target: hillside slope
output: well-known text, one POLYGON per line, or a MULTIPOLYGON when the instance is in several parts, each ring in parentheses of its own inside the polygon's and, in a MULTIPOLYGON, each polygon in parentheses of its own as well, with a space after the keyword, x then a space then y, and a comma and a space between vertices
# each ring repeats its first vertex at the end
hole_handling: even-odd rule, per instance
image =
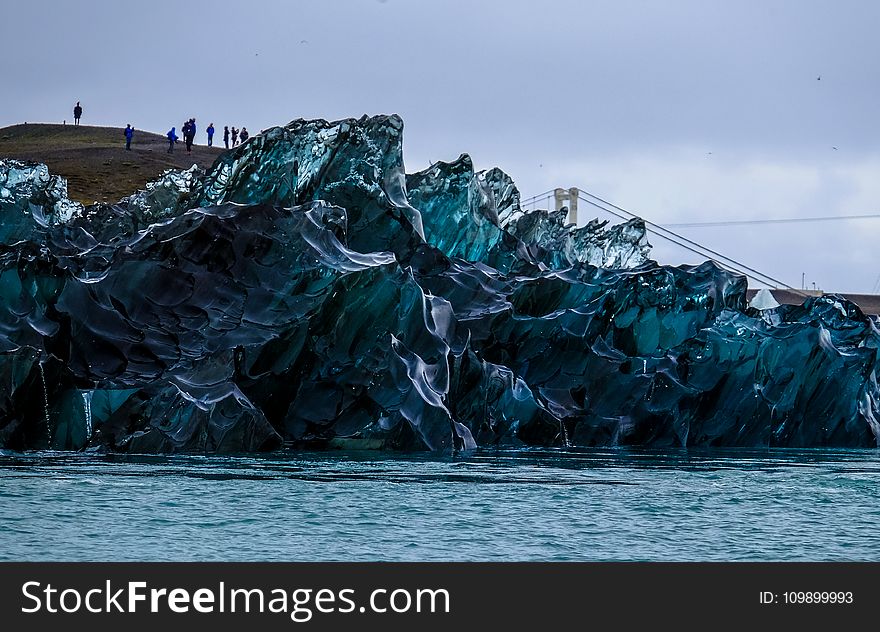
MULTIPOLYGON (((87 204, 95 201, 114 202, 132 193, 170 168, 187 169, 194 163, 207 169, 222 152, 222 148, 194 145, 191 153, 187 153, 182 141, 178 142, 173 154, 167 153, 168 143, 163 135, 136 130, 130 151, 125 150, 123 128, 45 124, 21 124, 0 129, 0 158, 12 158, 41 162, 47 164, 51 172, 67 178, 70 198, 87 204)), ((205 143, 204 131, 200 130, 197 142, 205 143)), ((222 145, 222 129, 218 137, 222 145)))

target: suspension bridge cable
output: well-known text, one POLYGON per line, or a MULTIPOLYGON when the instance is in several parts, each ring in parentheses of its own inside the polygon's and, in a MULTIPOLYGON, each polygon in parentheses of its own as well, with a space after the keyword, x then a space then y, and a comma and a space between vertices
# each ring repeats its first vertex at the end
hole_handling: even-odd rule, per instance
POLYGON ((876 294, 880 289, 880 274, 878 274, 877 279, 876 279, 872 289, 872 294, 876 294))
MULTIPOLYGON (((784 288, 806 296, 796 288, 718 252, 643 218, 639 218, 659 236, 702 257, 709 253, 709 258, 723 266, 732 268, 737 272, 762 283, 784 288), (718 261, 716 257, 727 262, 718 261), (699 248, 702 252, 693 248, 699 248)), ((578 198, 592 205, 624 219, 638 218, 638 216, 610 202, 580 189, 578 198), (607 207, 611 207, 629 216, 628 218, 612 212, 607 207), (590 198, 596 200, 604 206, 594 203, 590 198)))
MULTIPOLYGON (((729 268, 736 272, 761 283, 771 285, 778 285, 774 282, 770 282, 766 279, 756 276, 728 263, 723 263, 717 260, 705 252, 691 247, 661 233, 651 230, 651 232, 664 239, 683 249, 691 252, 702 258, 707 258, 723 267, 729 268)), ((634 217, 628 217, 598 204, 588 199, 581 200, 605 212, 625 221, 628 221, 634 217)))
POLYGON ((531 202, 533 200, 543 199, 551 197, 555 191, 552 189, 540 194, 532 196, 528 198, 523 199, 519 202, 522 204, 531 202))
MULTIPOLYGON (((701 257, 707 258, 724 267, 728 267, 736 272, 761 283, 777 287, 783 287, 800 294, 797 289, 783 282, 733 259, 673 232, 652 222, 645 220, 646 225, 651 227, 651 232, 659 237, 701 257)), ((599 197, 579 189, 579 199, 605 212, 625 221, 638 217, 634 214, 599 197), (620 213, 616 212, 589 199, 584 196, 588 196, 606 205, 617 209, 620 213)), ((521 205, 532 205, 543 200, 552 199, 553 190, 527 198, 521 205)))
MULTIPOLYGON (((720 265, 730 268, 737 272, 762 283, 787 289, 799 293, 795 288, 775 278, 716 251, 636 215, 629 211, 591 194, 583 192, 588 196, 617 209, 633 218, 641 218, 654 234, 678 246, 690 251, 711 259, 720 265), (694 247, 700 250, 695 252, 694 247), (691 248, 684 244, 690 244, 691 248)), ((583 200, 599 208, 603 208, 587 199, 583 200)))

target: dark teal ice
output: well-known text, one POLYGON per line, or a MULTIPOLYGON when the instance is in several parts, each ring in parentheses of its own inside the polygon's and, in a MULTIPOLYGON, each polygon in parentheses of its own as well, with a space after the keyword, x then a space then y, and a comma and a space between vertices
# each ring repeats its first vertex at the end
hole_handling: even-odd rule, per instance
POLYGON ((173 172, 116 205, 81 206, 67 199, 64 182, 41 165, 0 160, 0 448, 211 453, 266 451, 288 446, 453 451, 492 446, 619 446, 876 447, 879 434, 878 327, 852 303, 832 295, 760 312, 746 306, 746 279, 713 265, 668 267, 650 260, 644 224, 566 226, 564 212, 523 212, 514 182, 498 169, 476 173, 468 156, 406 175, 402 150, 403 121, 389 116, 332 122, 298 120, 266 131, 220 157, 208 172, 173 172))

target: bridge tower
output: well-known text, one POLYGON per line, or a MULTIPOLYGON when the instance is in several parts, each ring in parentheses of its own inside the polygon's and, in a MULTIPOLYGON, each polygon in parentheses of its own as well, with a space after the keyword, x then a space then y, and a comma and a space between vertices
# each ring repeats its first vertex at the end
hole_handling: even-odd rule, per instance
POLYGON ((574 187, 568 189, 558 188, 554 189, 555 208, 557 211, 561 210, 564 206, 568 206, 568 214, 567 221, 571 224, 577 224, 577 212, 579 189, 574 187))

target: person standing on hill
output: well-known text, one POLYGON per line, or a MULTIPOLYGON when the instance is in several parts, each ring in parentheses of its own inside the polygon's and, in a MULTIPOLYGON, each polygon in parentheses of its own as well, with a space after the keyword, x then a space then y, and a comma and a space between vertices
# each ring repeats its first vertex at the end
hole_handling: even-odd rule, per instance
POLYGON ((241 143, 243 143, 249 138, 249 134, 246 129, 247 128, 243 126, 240 132, 240 139, 241 143))
POLYGON ((206 130, 208 139, 208 147, 212 147, 213 140, 213 136, 215 131, 213 124, 214 123, 210 123, 206 130))
POLYGON ((191 148, 193 139, 195 134, 195 127, 193 119, 190 119, 185 122, 183 129, 183 136, 186 147, 187 152, 191 152, 191 148))
POLYGON ((226 149, 229 149, 229 145, 230 133, 229 128, 228 126, 224 126, 224 133, 223 137, 226 149))
POLYGON ((237 145, 238 141, 238 130, 233 126, 231 131, 232 137, 232 146, 234 147, 237 145))
POLYGON ((131 150, 131 143, 133 136, 134 130, 129 123, 124 131, 124 133, 126 140, 126 150, 131 150))
POLYGON ((78 101, 75 106, 73 110, 74 118, 75 125, 79 125, 79 124, 83 109, 78 101))
POLYGON ((169 146, 168 153, 173 153, 174 146, 178 139, 178 138, 175 132, 175 127, 172 127, 167 134, 167 137, 169 141, 169 146))

